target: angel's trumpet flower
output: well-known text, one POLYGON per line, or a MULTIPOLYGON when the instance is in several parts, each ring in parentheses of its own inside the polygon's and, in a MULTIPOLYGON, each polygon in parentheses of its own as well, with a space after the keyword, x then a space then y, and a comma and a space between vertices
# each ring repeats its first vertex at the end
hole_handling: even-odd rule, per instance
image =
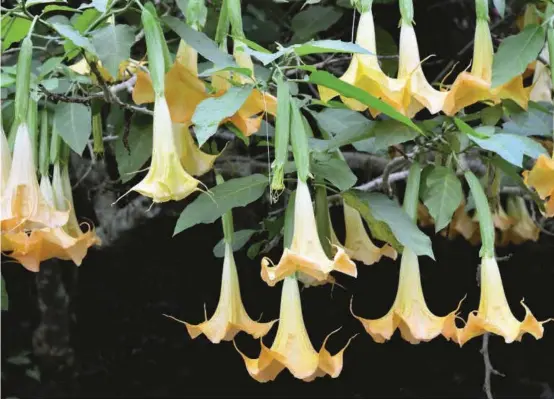
POLYGON ((498 104, 502 99, 511 99, 523 108, 527 108, 529 97, 529 91, 523 87, 523 81, 521 75, 519 75, 508 82, 493 89, 491 87, 492 78, 493 46, 489 27, 487 19, 478 17, 476 25, 473 59, 473 63, 471 68, 471 72, 463 72, 458 75, 449 92, 444 103, 443 111, 448 115, 453 115, 463 108, 476 103, 488 100, 498 104))
POLYGON ((17 129, 14 147, 12 164, 7 182, 2 186, 1 203, 1 227, 2 231, 30 229, 47 227, 52 228, 64 226, 68 219, 68 213, 59 211, 48 204, 41 193, 37 177, 33 156, 33 149, 28 130, 27 125, 23 122, 17 129))
MULTIPOLYGON (((65 227, 46 228, 34 229, 28 233, 22 230, 14 232, 7 232, 2 235, 2 251, 9 252, 8 256, 20 262, 23 267, 33 272, 39 272, 40 262, 55 258, 72 261, 79 266, 86 255, 88 247, 96 242, 95 235, 81 233, 81 236, 73 236, 67 227, 72 226, 71 219, 76 217, 72 216, 69 220, 65 227)), ((44 176, 41 178, 40 188, 41 194, 50 207, 55 208, 56 200, 56 195, 49 178, 44 176)), ((64 196, 64 200, 72 204, 72 200, 64 196)), ((63 207, 67 207, 66 203, 63 207)))
POLYGON ((208 154, 199 149, 192 136, 188 127, 184 124, 178 123, 173 123, 173 130, 176 146, 180 154, 181 163, 184 169, 190 174, 194 176, 199 176, 203 175, 212 169, 215 161, 219 155, 208 154))
MULTIPOLYGON (((100 245, 100 240, 96 234, 94 229, 87 225, 87 231, 83 232, 77 218, 74 205, 68 167, 67 166, 61 167, 58 163, 54 165, 53 179, 52 182, 55 205, 58 210, 69 211, 69 217, 68 221, 63 227, 64 231, 76 240, 76 246, 81 246, 85 249, 84 253, 86 254, 86 250, 93 245, 100 245)), ((80 261, 75 263, 80 266, 80 261)))
POLYGON ((546 209, 545 214, 550 217, 554 216, 554 158, 549 158, 547 155, 540 154, 534 166, 531 171, 524 171, 523 174, 524 180, 527 186, 535 188, 541 199, 545 200, 545 207, 546 209))
POLYGON ((379 248, 372 242, 367 233, 363 224, 362 218, 359 212, 355 209, 344 203, 344 214, 346 235, 344 249, 351 259, 363 262, 366 265, 371 265, 379 261, 383 255, 394 260, 397 258, 397 252, 388 243, 379 248))
POLYGON ((433 226, 435 223, 434 219, 429 212, 428 209, 423 203, 419 202, 417 208, 417 217, 418 225, 422 227, 424 227, 433 226))
POLYGON ((324 340, 320 352, 316 352, 311 342, 303 320, 301 300, 297 281, 293 275, 284 279, 282 292, 279 324, 277 333, 271 348, 267 348, 262 341, 260 357, 256 359, 249 358, 237 349, 242 356, 249 374, 256 380, 260 382, 266 382, 274 380, 283 369, 287 368, 295 378, 308 382, 327 374, 334 378, 338 377, 341 372, 343 364, 343 354, 350 341, 346 345, 343 349, 333 356, 324 347, 329 336, 324 340))
MULTIPOLYGON (((377 54, 373 14, 370 5, 367 10, 362 11, 358 25, 356 43, 372 54, 354 54, 347 70, 340 79, 350 84, 361 88, 373 96, 379 98, 399 110, 403 111, 404 82, 389 77, 382 71, 377 58, 377 54)), ((318 86, 318 90, 322 101, 327 102, 339 95, 336 91, 322 86, 318 86)), ((341 100, 350 108, 357 111, 363 111, 367 109, 367 106, 354 99, 341 96, 341 100)), ((370 109, 371 114, 375 116, 379 113, 377 110, 370 109)))
POLYGON ((410 248, 405 248, 401 258, 400 275, 398 289, 395 301, 389 312, 383 317, 379 319, 366 319, 356 316, 351 309, 352 313, 362 324, 367 332, 377 343, 382 343, 391 338, 395 330, 399 328, 402 338, 412 344, 417 344, 421 341, 429 341, 441 334, 448 339, 456 338, 456 328, 455 321, 457 309, 444 317, 438 317, 427 308, 422 289, 417 255, 410 248))
POLYGON ((261 277, 268 285, 273 286, 287 276, 299 271, 299 280, 308 285, 327 282, 331 271, 338 271, 356 277, 357 273, 355 264, 349 257, 342 248, 334 247, 338 250, 332 260, 327 257, 319 239, 310 191, 306 183, 299 179, 297 185, 294 214, 294 230, 291 247, 285 249, 278 265, 270 266, 271 261, 266 257, 261 262, 261 277))
POLYGON ((495 258, 489 256, 482 258, 480 275, 481 297, 478 311, 470 313, 466 326, 459 330, 457 341, 461 346, 473 338, 481 335, 487 332, 493 333, 504 337, 506 343, 510 343, 516 340, 520 341, 522 337, 525 333, 529 333, 537 339, 542 338, 544 330, 542 325, 550 320, 540 322, 533 315, 529 309, 522 301, 521 303, 526 312, 525 319, 521 322, 515 318, 511 311, 506 298, 499 269, 495 258))
POLYGON ((510 228, 502 233, 501 244, 505 245, 511 242, 518 245, 526 241, 537 241, 540 234, 540 229, 530 215, 524 199, 519 197, 509 197, 507 201, 507 212, 514 222, 510 228))
POLYGON ((399 59, 398 80, 405 80, 409 92, 410 100, 404 113, 408 116, 412 117, 423 108, 427 108, 431 114, 437 114, 443 107, 447 93, 436 90, 430 85, 425 76, 422 69, 418 46, 417 39, 412 23, 402 18, 401 25, 399 52, 399 59))
MULTIPOLYGON (((545 102, 552 103, 552 81, 549 68, 539 60, 537 60, 533 76, 533 85, 530 94, 530 100, 537 102, 545 102)), ((546 45, 540 53, 541 58, 548 60, 549 58, 549 53, 548 48, 546 45)))
POLYGON ((276 321, 261 323, 252 320, 246 311, 242 302, 238 277, 231 244, 226 243, 219 302, 216 310, 213 316, 208 320, 206 315, 206 321, 197 325, 190 324, 172 317, 169 317, 185 324, 189 334, 193 339, 203 334, 213 343, 219 343, 223 340, 228 341, 232 340, 238 332, 243 331, 256 338, 264 337, 276 321))
POLYGON ((461 205, 457 208, 447 229, 442 231, 443 235, 446 235, 449 239, 453 239, 459 235, 461 235, 468 241, 473 244, 476 244, 480 242, 479 226, 478 222, 468 215, 465 209, 466 204, 464 200, 461 205))
POLYGON ((197 187, 200 182, 186 172, 181 163, 173 134, 171 118, 166 100, 163 96, 156 98, 154 110, 153 135, 153 148, 151 165, 147 174, 140 182, 131 189, 153 199, 154 202, 165 202, 171 200, 180 200, 186 197, 198 189, 197 187))

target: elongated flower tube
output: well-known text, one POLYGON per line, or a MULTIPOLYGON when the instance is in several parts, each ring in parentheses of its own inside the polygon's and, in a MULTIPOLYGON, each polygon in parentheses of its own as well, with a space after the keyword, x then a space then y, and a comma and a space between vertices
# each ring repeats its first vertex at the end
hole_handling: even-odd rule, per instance
POLYGON ((199 149, 192 136, 188 127, 184 124, 178 123, 173 123, 173 130, 176 146, 180 155, 180 160, 183 167, 188 173, 194 176, 201 176, 211 170, 219 154, 214 155, 206 153, 199 149))
POLYGON ((18 230, 48 227, 49 228, 62 227, 68 221, 68 213, 59 211, 48 204, 41 193, 33 159, 33 150, 26 123, 21 123, 17 129, 14 147, 12 164, 7 182, 3 187, 1 201, 1 224, 2 232, 18 229, 18 230))
POLYGON ((478 311, 470 313, 465 327, 459 331, 457 340, 460 346, 464 344, 471 339, 488 332, 504 337, 506 343, 510 343, 514 341, 520 341, 522 337, 525 333, 529 333, 537 339, 542 338, 544 330, 543 324, 551 320, 546 320, 541 322, 536 319, 526 305, 520 301, 526 312, 524 320, 520 322, 516 319, 511 311, 506 298, 499 269, 496 261, 494 257, 487 256, 482 258, 480 270, 481 297, 478 311))
MULTIPOLYGON (((356 39, 356 43, 372 54, 354 54, 348 68, 345 73, 341 76, 341 80, 364 90, 373 96, 379 98, 402 112, 404 111, 405 104, 405 82, 388 77, 381 69, 377 56, 374 22, 372 11, 372 5, 369 4, 361 10, 361 15, 358 24, 356 39)), ((318 86, 320 97, 323 102, 327 102, 339 95, 338 92, 323 86, 318 86)), ((354 99, 341 96, 342 102, 352 109, 358 111, 363 111, 367 109, 367 106, 354 99)), ((370 109, 371 114, 375 116, 380 113, 376 110, 370 109)))
MULTIPOLYGON (((397 328, 399 329, 403 339, 413 344, 417 344, 421 341, 429 341, 441 334, 448 339, 455 338, 457 333, 455 322, 457 309, 444 317, 439 317, 435 315, 428 309, 423 294, 417 255, 410 249, 405 247, 401 258, 400 273, 397 295, 391 309, 384 317, 377 319, 366 319, 356 316, 353 311, 351 301, 351 312, 362 324, 367 332, 378 344, 390 339, 397 328)), ((416 219, 421 168, 415 162, 410 169, 404 201, 404 209, 412 219, 416 219)))
POLYGON ((410 100, 404 112, 407 116, 412 117, 423 108, 427 108, 431 114, 435 114, 441 111, 448 93, 439 91, 433 88, 426 79, 422 69, 417 40, 415 32, 412 23, 403 18, 401 22, 401 26, 399 50, 399 59, 398 80, 405 80, 410 96, 410 100))
MULTIPOLYGON (((552 80, 549 68, 539 60, 537 60, 533 76, 533 83, 530 95, 530 100, 537 102, 545 102, 552 103, 552 80)), ((549 58, 549 53, 548 48, 546 45, 541 52, 540 55, 543 59, 548 60, 549 58)))
POLYGON ((1 194, 5 193, 5 189, 9 178, 12 161, 11 158, 11 154, 8 142, 3 129, 0 125, 0 169, 1 167, 0 176, 0 182, 1 194))
POLYGON ((521 302, 527 314, 522 322, 516 319, 510 309, 505 294, 499 269, 494 254, 495 232, 493 221, 486 195, 477 177, 470 171, 465 171, 465 177, 475 201, 477 211, 479 218, 482 243, 481 252, 480 281, 481 293, 479 309, 470 313, 466 325, 457 331, 456 340, 461 346, 471 339, 487 332, 493 333, 504 337, 506 343, 510 343, 516 340, 520 341, 525 332, 532 334, 537 340, 543 336, 543 324, 550 320, 539 322, 523 302, 521 302))
MULTIPOLYGON (((58 162, 54 166, 52 185, 53 189, 54 201, 57 209, 69 212, 69 217, 68 221, 63 227, 64 231, 76 240, 76 246, 81 246, 85 249, 84 253, 86 254, 86 250, 93 245, 100 245, 101 241, 96 234, 94 228, 87 224, 87 231, 83 232, 77 218, 74 205, 68 167, 67 165, 62 167, 58 162)), ((80 261, 75 263, 80 266, 80 261)))
POLYGON ((161 96, 156 98, 154 110, 153 135, 153 147, 151 164, 147 174, 140 182, 131 189, 140 193, 145 196, 152 198, 155 203, 164 202, 171 200, 181 200, 199 189, 197 187, 200 182, 186 172, 181 163, 174 139, 171 119, 165 97, 161 96))
POLYGON ((526 241, 537 241, 540 234, 540 229, 530 215, 524 199, 520 197, 509 197, 507 201, 507 213, 514 222, 510 228, 502 233, 501 240, 501 244, 505 245, 511 242, 518 245, 526 241))
POLYGON ((352 315, 361 322, 368 334, 378 343, 383 343, 391 338, 396 329, 400 330, 402 338, 412 344, 417 344, 423 341, 429 341, 442 334, 447 339, 456 339, 456 331, 455 321, 457 310, 443 317, 439 317, 433 314, 428 308, 423 294, 417 256, 410 249, 405 248, 401 257, 400 276, 397 294, 393 305, 388 313, 384 317, 377 319, 365 319, 354 314, 351 307, 352 315))
POLYGON ((310 191, 306 183, 299 179, 297 183, 297 189, 295 198, 294 221, 294 230, 291 247, 285 249, 278 265, 270 266, 271 261, 266 257, 262 259, 261 277, 268 285, 272 286, 289 275, 299 272, 299 280, 308 285, 312 285, 318 282, 322 283, 328 281, 329 275, 334 270, 352 276, 357 277, 356 266, 342 248, 338 248, 333 260, 327 257, 319 239, 310 191))
POLYGON ((218 343, 232 340, 238 332, 243 331, 247 333, 255 338, 259 338, 267 334, 275 322, 260 323, 251 319, 246 311, 242 302, 239 283, 232 247, 231 243, 226 243, 220 295, 218 305, 214 314, 208 321, 206 316, 206 321, 197 325, 190 324, 172 317, 171 318, 184 323, 189 334, 193 339, 203 334, 213 343, 218 343))
POLYGON ((363 224, 362 218, 359 212, 345 203, 343 204, 346 235, 344 249, 351 259, 363 262, 366 265, 371 265, 378 262, 383 255, 396 261, 397 253, 388 243, 379 248, 372 242, 367 233, 363 224))
POLYGON ((450 116, 454 115, 460 110, 477 102, 490 101, 494 103, 498 103, 503 99, 511 99, 524 109, 527 108, 529 97, 529 91, 523 87, 523 81, 521 75, 519 75, 508 82, 495 88, 491 88, 492 77, 493 47, 489 26, 486 18, 477 18, 474 46, 473 61, 471 72, 463 72, 458 75, 449 92, 444 103, 443 111, 450 116))
POLYGON ((259 358, 253 359, 248 357, 238 350, 251 377, 262 383, 274 380, 283 369, 287 368, 295 378, 308 382, 328 374, 334 378, 338 377, 342 371, 343 361, 343 354, 350 341, 346 345, 343 349, 333 356, 324 347, 329 336, 324 340, 320 352, 316 352, 311 342, 303 320, 301 299, 297 281, 293 275, 284 279, 282 292, 279 324, 277 333, 272 346, 268 349, 261 340, 261 352, 259 358))
POLYGON ((545 200, 545 214, 550 217, 554 216, 554 157, 550 159, 547 155, 540 154, 532 170, 523 172, 524 180, 527 186, 534 188, 537 192, 541 199, 545 200))

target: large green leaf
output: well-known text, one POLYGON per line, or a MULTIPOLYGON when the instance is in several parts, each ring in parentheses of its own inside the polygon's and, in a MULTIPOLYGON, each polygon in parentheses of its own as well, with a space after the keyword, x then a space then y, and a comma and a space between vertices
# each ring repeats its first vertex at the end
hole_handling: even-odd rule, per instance
POLYGON ((10 47, 14 43, 21 41, 27 34, 29 30, 31 25, 31 21, 27 19, 18 17, 3 16, 1 25, 2 43, 1 48, 2 52, 10 47))
POLYGON ((82 104, 72 103, 66 103, 60 102, 55 106, 54 124, 54 128, 65 142, 69 145, 72 150, 81 155, 86 145, 91 133, 91 112, 90 108, 82 104))
POLYGON ((461 182, 453 171, 449 168, 441 166, 434 166, 425 176, 425 188, 422 194, 422 199, 435 221, 435 231, 437 232, 447 226, 451 219, 453 214, 460 204, 463 199, 463 192, 461 182))
POLYGON ((403 115, 391 106, 377 98, 371 95, 362 89, 345 82, 324 71, 317 71, 310 74, 309 82, 324 86, 334 90, 344 96, 355 99, 372 108, 380 111, 384 114, 400 122, 413 129, 419 133, 423 133, 420 128, 416 125, 407 117, 403 115))
POLYGON ((513 78, 523 73, 529 64, 536 59, 544 44, 545 40, 545 29, 540 25, 531 24, 525 27, 524 30, 517 34, 509 37, 503 40, 500 45, 497 52, 494 56, 491 87, 494 88, 508 82, 513 78))
POLYGON ((342 14, 339 10, 332 6, 318 6, 320 5, 310 7, 298 13, 292 18, 291 23, 292 30, 294 34, 291 40, 292 43, 296 43, 303 42, 312 38, 319 32, 327 30, 341 18, 342 14))
POLYGON ((323 157, 316 157, 311 166, 311 171, 316 178, 320 177, 325 179, 342 191, 348 190, 356 184, 357 178, 355 174, 351 170, 343 158, 327 156, 325 160, 323 157))
POLYGON ((502 129, 503 133, 512 133, 527 136, 538 136, 551 137, 554 127, 554 107, 550 104, 541 103, 540 105, 532 102, 531 101, 527 110, 523 110, 519 109, 514 112, 510 112, 509 120, 503 124, 502 129))
POLYGON ((311 114, 316 120, 321 129, 334 135, 343 135, 355 132, 362 134, 369 132, 373 129, 375 122, 368 119, 358 112, 349 109, 331 108, 327 108, 318 113, 312 111, 311 114))
POLYGON ((130 55, 130 51, 135 39, 134 29, 127 25, 119 25, 109 24, 105 27, 97 30, 92 33, 92 42, 103 65, 113 77, 117 77, 119 69, 120 63, 125 60, 129 59, 130 55))
POLYGON ((115 144, 115 153, 119 174, 122 181, 124 183, 132 179, 137 171, 141 169, 151 156, 152 150, 152 134, 153 130, 152 123, 136 117, 132 120, 127 141, 129 149, 126 148, 123 139, 123 127, 119 133, 119 137, 115 144))
MULTIPOLYGON (((235 231, 233 235, 232 245, 233 253, 239 250, 249 241, 253 234, 257 233, 257 230, 248 229, 244 230, 235 231)), ((223 237, 218 243, 214 246, 213 251, 214 256, 218 258, 223 258, 225 253, 225 242, 223 237)))
POLYGON ((484 139, 474 136, 470 136, 470 139, 483 149, 491 151, 497 154, 509 162, 517 166, 522 167, 523 156, 527 155, 532 158, 536 159, 539 155, 547 153, 544 147, 530 138, 511 134, 499 133, 491 136, 490 138, 484 139))
POLYGON ((373 236, 380 240, 386 241, 397 250, 401 250, 400 244, 409 248, 417 255, 427 255, 434 259, 432 244, 430 238, 421 231, 399 204, 380 193, 369 193, 352 190, 341 195, 348 204, 357 209, 367 222, 373 236))
POLYGON ((228 211, 236 207, 243 207, 258 199, 264 192, 269 182, 267 176, 259 174, 255 174, 247 177, 238 178, 229 180, 210 189, 210 193, 203 193, 184 209, 177 222, 175 227, 174 234, 175 235, 197 224, 202 223, 207 224, 213 222, 228 211))
POLYGON ((375 139, 374 145, 376 150, 386 149, 390 146, 396 145, 414 139, 418 136, 418 132, 402 123, 395 120, 385 120, 376 122, 373 131, 373 135, 375 139))
POLYGON ((250 85, 246 85, 241 87, 231 87, 226 93, 219 97, 211 97, 202 101, 197 107, 192 117, 192 121, 195 126, 195 131, 199 146, 201 146, 216 132, 219 125, 223 120, 232 116, 239 110, 254 88, 250 85))
POLYGON ((59 34, 65 38, 70 41, 71 46, 67 47, 66 51, 75 47, 79 47, 84 49, 91 53, 97 55, 96 50, 94 46, 91 41, 72 26, 67 18, 59 15, 51 18, 48 21, 52 26, 59 34))
POLYGON ((217 66, 222 67, 237 67, 233 57, 221 50, 216 43, 203 33, 195 30, 182 21, 172 16, 166 16, 162 20, 185 41, 189 45, 194 48, 197 52, 217 66))

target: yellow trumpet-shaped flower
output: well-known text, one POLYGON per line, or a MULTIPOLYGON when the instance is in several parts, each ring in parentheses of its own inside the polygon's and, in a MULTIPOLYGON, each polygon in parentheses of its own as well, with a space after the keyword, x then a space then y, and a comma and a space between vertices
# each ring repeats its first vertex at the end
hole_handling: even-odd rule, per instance
MULTIPOLYGON (((18 231, 3 233, 2 238, 2 252, 8 252, 10 257, 16 260, 29 270, 33 272, 38 272, 41 262, 54 258, 65 260, 71 260, 79 266, 86 255, 88 247, 98 242, 92 231, 84 235, 77 224, 80 236, 73 236, 74 229, 69 229, 73 224, 70 220, 75 219, 74 212, 65 227, 34 229, 30 231, 18 231)), ((40 185, 40 192, 50 207, 55 208, 56 194, 48 177, 42 177, 40 185)), ((72 205, 72 200, 64 196, 64 207, 68 207, 65 200, 72 205)), ((56 168, 53 176, 56 180, 56 168)), ((57 170, 59 176, 59 165, 57 170)))
POLYGON ((199 176, 203 175, 212 169, 215 161, 219 155, 213 155, 205 153, 198 148, 192 136, 188 127, 184 124, 178 123, 173 123, 173 130, 176 146, 180 154, 180 160, 183 167, 188 173, 194 176, 199 176))
POLYGON ((511 242, 517 245, 527 241, 537 241, 540 234, 540 229, 530 215, 524 199, 520 197, 509 197, 507 201, 507 212, 514 222, 510 228, 502 233, 501 244, 505 245, 511 242))
POLYGON ((491 88, 493 55, 493 46, 488 22, 484 19, 477 19, 474 45, 473 62, 470 72, 463 72, 458 75, 449 92, 444 103, 443 111, 448 115, 453 115, 463 108, 478 102, 487 101, 498 103, 503 99, 511 99, 525 109, 527 108, 529 97, 529 90, 523 87, 523 80, 520 74, 508 82, 493 89, 491 88))
POLYGON ((363 262, 366 265, 371 265, 379 261, 383 255, 394 260, 397 258, 397 252, 388 243, 379 248, 372 242, 367 233, 363 224, 362 218, 359 212, 355 209, 344 203, 344 214, 346 235, 344 249, 351 259, 363 262))
POLYGON ((164 97, 157 97, 155 103, 154 111, 153 134, 153 147, 151 164, 148 172, 141 182, 140 182, 131 189, 153 199, 154 202, 165 202, 171 200, 180 200, 186 197, 198 189, 199 181, 194 178, 186 172, 181 163, 173 134, 171 119, 167 103, 164 97))
POLYGON ((33 158, 33 148, 26 123, 22 123, 17 129, 12 162, 7 182, 2 186, 1 203, 1 228, 3 233, 9 231, 47 227, 51 228, 64 226, 68 219, 68 213, 55 210, 44 198, 40 190, 33 158))
MULTIPOLYGON (((533 83, 530 95, 530 100, 537 102, 545 102, 552 103, 552 81, 549 68, 539 60, 537 60, 533 76, 533 83)), ((549 53, 548 48, 546 45, 541 52, 540 55, 543 59, 548 60, 549 58, 549 53)))
POLYGON ((522 337, 525 333, 529 333, 539 340, 543 335, 544 329, 542 325, 550 320, 540 322, 533 315, 529 309, 522 301, 521 303, 525 309, 526 313, 524 320, 521 322, 515 318, 511 311, 506 298, 499 269, 496 260, 492 257, 484 257, 481 262, 480 273, 481 298, 478 311, 470 313, 465 327, 459 330, 456 341, 461 345, 473 338, 481 335, 486 332, 490 332, 504 337, 506 343, 510 343, 516 340, 520 341, 522 337))
POLYGON ((293 277, 287 277, 284 281, 282 290, 280 316, 278 330, 272 346, 268 348, 261 341, 261 352, 259 358, 253 359, 246 356, 237 348, 243 359, 250 375, 259 382, 266 382, 274 380, 283 369, 287 368, 295 378, 308 382, 327 374, 334 378, 340 375, 343 364, 343 354, 350 341, 346 345, 343 349, 333 356, 324 347, 329 336, 324 340, 320 352, 316 352, 310 340, 303 320, 301 300, 297 280, 293 277))
MULTIPOLYGON (((377 57, 376 41, 375 37, 374 20, 371 9, 361 13, 357 31, 356 44, 373 54, 354 54, 348 68, 340 79, 345 82, 358 87, 364 90, 373 96, 379 98, 402 112, 404 108, 404 90, 405 82, 388 77, 381 69, 377 57)), ((327 102, 339 95, 336 91, 322 86, 318 86, 318 90, 322 101, 327 102)), ((367 106, 354 99, 341 96, 341 100, 350 108, 357 111, 363 111, 367 109, 367 106)), ((380 113, 376 110, 370 109, 371 114, 375 116, 380 113)))
POLYGON ((433 314, 427 307, 422 290, 417 254, 405 247, 401 259, 399 284, 395 301, 389 312, 383 317, 379 319, 366 319, 356 316, 353 312, 351 303, 351 312, 362 324, 367 332, 377 343, 382 343, 391 338, 395 330, 399 328, 402 338, 412 344, 417 344, 421 341, 429 341, 441 334, 448 339, 456 338, 456 328, 455 321, 457 309, 444 317, 439 317, 433 314))
POLYGON ((294 219, 294 230, 291 247, 285 249, 278 265, 270 266, 271 261, 267 258, 263 258, 261 273, 262 278, 268 285, 273 286, 287 276, 299 271, 299 280, 308 285, 327 282, 331 271, 338 271, 356 277, 357 273, 355 264, 349 257, 342 248, 335 247, 337 251, 333 259, 329 259, 325 253, 319 238, 309 189, 306 183, 298 180, 295 202, 294 219))
POLYGON ((190 324, 172 317, 169 317, 185 324, 189 334, 193 339, 203 334, 213 343, 219 343, 223 340, 228 341, 232 340, 238 332, 243 331, 256 338, 264 337, 276 321, 261 323, 252 320, 246 311, 242 302, 241 298, 239 282, 231 244, 226 243, 221 288, 218 306, 213 316, 202 323, 197 325, 190 324))
POLYGON ((461 235, 472 244, 476 244, 480 242, 479 224, 475 219, 469 216, 465 210, 466 201, 463 201, 461 205, 457 208, 447 229, 443 230, 441 233, 451 239, 453 239, 459 235, 461 235))
POLYGON ((541 154, 538 158, 534 166, 531 171, 524 171, 523 174, 524 180, 527 186, 535 188, 541 199, 545 200, 545 207, 546 209, 545 214, 550 217, 554 216, 554 158, 550 158, 545 155, 541 154))
POLYGON ((447 94, 448 93, 439 91, 433 88, 426 79, 422 69, 418 46, 417 38, 412 24, 402 19, 401 24, 399 51, 399 60, 398 79, 407 81, 406 82, 410 97, 410 100, 404 113, 408 116, 412 117, 423 108, 427 108, 431 114, 439 113, 443 107, 447 94))

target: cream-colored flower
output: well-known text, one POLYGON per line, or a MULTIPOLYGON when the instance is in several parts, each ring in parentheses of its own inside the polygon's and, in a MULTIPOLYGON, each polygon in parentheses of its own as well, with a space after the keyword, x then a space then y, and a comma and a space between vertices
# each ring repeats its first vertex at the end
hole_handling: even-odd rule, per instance
POLYGON ((487 332, 493 333, 504 337, 506 343, 510 343, 516 340, 520 341, 522 337, 525 333, 529 333, 538 339, 542 338, 544 330, 542 325, 551 320, 546 320, 541 322, 536 319, 525 304, 521 302, 526 312, 525 319, 521 322, 515 318, 509 307, 505 294, 499 269, 496 260, 492 257, 485 257, 481 260, 480 275, 481 297, 478 311, 470 313, 467 323, 464 328, 460 329, 456 340, 461 346, 471 339, 487 332))
POLYGON ((282 292, 279 324, 277 333, 271 348, 267 348, 261 341, 261 352, 259 358, 253 359, 246 356, 237 348, 243 359, 250 375, 259 382, 266 382, 274 380, 283 369, 287 368, 295 378, 308 382, 327 374, 334 378, 338 377, 342 371, 343 361, 343 354, 350 341, 346 345, 343 349, 333 356, 324 348, 329 335, 324 341, 320 351, 316 352, 311 342, 303 320, 301 299, 297 281, 292 275, 284 279, 282 292))
POLYGON ((231 244, 226 243, 219 301, 214 315, 208 320, 206 315, 206 321, 197 325, 190 324, 172 317, 169 317, 183 323, 186 327, 189 334, 193 339, 203 334, 213 343, 219 343, 223 340, 228 341, 232 340, 238 332, 243 331, 249 334, 255 338, 259 338, 267 334, 275 322, 260 323, 252 320, 246 311, 242 302, 239 281, 231 244))
POLYGON ((384 317, 377 319, 366 319, 356 316, 351 309, 352 313, 362 324, 367 332, 378 343, 382 343, 390 339, 394 332, 398 328, 403 339, 413 344, 417 344, 421 341, 429 341, 441 334, 448 339, 456 339, 457 331, 455 321, 457 309, 444 317, 439 317, 433 314, 427 307, 422 290, 418 259, 415 253, 408 248, 404 248, 401 260, 399 284, 395 301, 389 312, 384 317))
MULTIPOLYGON (((552 103, 552 80, 549 68, 537 59, 533 76, 533 85, 530 94, 530 100, 537 102, 545 102, 552 103)), ((541 52, 540 55, 543 59, 548 60, 549 58, 549 53, 548 48, 546 45, 541 52)))
POLYGON ((327 257, 319 239, 310 191, 306 183, 298 180, 295 199, 294 222, 294 230, 291 248, 285 248, 278 265, 270 266, 271 261, 267 257, 262 260, 261 277, 268 285, 273 286, 282 279, 297 272, 299 273, 299 280, 308 285, 327 282, 331 271, 337 271, 352 276, 357 277, 356 266, 343 249, 338 248, 333 260, 327 257))
POLYGON ((175 144, 180 155, 180 160, 183 167, 188 173, 194 176, 201 176, 211 170, 219 154, 215 155, 205 153, 198 148, 186 124, 178 123, 173 123, 173 131, 175 140, 175 144))

